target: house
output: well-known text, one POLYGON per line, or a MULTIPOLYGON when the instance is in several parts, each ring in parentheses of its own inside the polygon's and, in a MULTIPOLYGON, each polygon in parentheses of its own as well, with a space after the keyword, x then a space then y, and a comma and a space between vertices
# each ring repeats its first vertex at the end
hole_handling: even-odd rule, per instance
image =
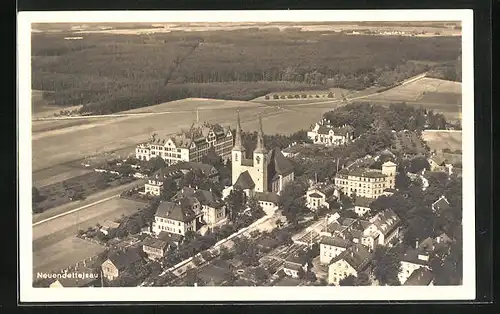
POLYGON ((90 269, 85 268, 83 269, 79 269, 78 272, 70 273, 63 273, 53 282, 48 286, 51 288, 57 288, 80 287, 97 287, 101 286, 101 281, 100 274, 90 269))
POLYGON ((389 246, 394 240, 398 239, 401 226, 401 221, 399 217, 391 209, 387 209, 378 213, 372 218, 368 221, 377 229, 369 228, 365 229, 366 234, 372 231, 372 230, 378 233, 378 245, 389 246))
POLYGON ((313 210, 317 210, 321 207, 330 208, 331 204, 337 200, 338 196, 337 192, 338 192, 333 184, 317 184, 312 186, 307 190, 306 195, 306 205, 309 209, 313 210))
POLYGON ((444 195, 437 199, 434 203, 432 203, 431 207, 434 212, 439 213, 450 208, 450 204, 444 195))
POLYGON ((359 198, 357 195, 351 208, 347 209, 353 211, 360 217, 371 211, 370 206, 370 205, 373 201, 373 199, 359 196, 359 198))
POLYGON ((109 256, 107 260, 102 263, 101 267, 103 276, 108 280, 114 280, 124 271, 126 267, 135 263, 141 260, 143 258, 139 254, 136 249, 129 249, 124 252, 120 252, 120 253, 109 256))
POLYGON ((105 220, 101 226, 100 230, 103 234, 108 235, 120 227, 120 223, 114 221, 106 220, 105 220))
POLYGON ((364 272, 369 268, 371 260, 373 259, 373 253, 369 252, 366 247, 360 244, 356 244, 345 250, 340 254, 332 259, 328 268, 328 283, 336 285, 339 285, 339 282, 350 275, 357 277, 360 272, 364 272))
POLYGON ((384 194, 384 190, 388 188, 395 189, 396 164, 389 161, 382 165, 382 169, 361 168, 344 168, 338 171, 335 177, 335 185, 339 187, 340 191, 349 196, 355 195, 358 196, 375 199, 384 194))
MULTIPOLYGON (((285 185, 294 180, 294 173, 293 164, 284 156, 279 148, 275 148, 269 151, 266 148, 264 142, 264 136, 261 116, 259 119, 259 129, 257 137, 257 144, 251 158, 246 158, 246 150, 242 143, 240 119, 238 112, 235 142, 232 151, 232 182, 233 186, 227 189, 228 191, 234 187, 240 187, 250 198, 255 192, 273 192, 279 195, 285 185)), ((225 194, 230 193, 226 191, 225 194)))
POLYGON ((393 195, 394 195, 395 192, 397 192, 397 190, 392 188, 387 188, 383 191, 382 195, 389 197, 393 195))
POLYGON ((283 269, 286 275, 291 277, 294 278, 299 278, 300 276, 300 272, 301 272, 305 273, 307 270, 308 264, 304 257, 296 255, 290 257, 286 259, 284 264, 283 269))
POLYGON ((421 268, 430 269, 430 252, 421 247, 420 248, 417 243, 416 248, 412 248, 407 251, 403 257, 400 263, 401 267, 398 276, 398 278, 401 284, 404 284, 406 281, 414 271, 421 268))
POLYGON ((320 264, 329 264, 331 260, 339 255, 348 248, 354 244, 347 239, 343 238, 339 236, 323 236, 319 242, 320 246, 320 264))
POLYGON ((183 174, 179 169, 175 169, 168 167, 164 168, 158 169, 158 171, 148 178, 148 180, 144 187, 144 193, 155 196, 159 196, 162 194, 164 181, 167 179, 179 180, 183 175, 183 174))
POLYGON ((405 282, 403 286, 432 286, 433 284, 434 276, 431 270, 426 268, 420 268, 415 270, 414 270, 405 282))
POLYGON ((354 128, 348 125, 344 125, 341 127, 335 127, 331 125, 326 123, 325 121, 321 121, 320 123, 316 123, 312 130, 307 133, 308 138, 312 140, 314 144, 322 144, 326 146, 338 146, 345 145, 353 141, 354 137, 354 128))
POLYGON ((199 218, 201 213, 201 218, 205 224, 212 226, 220 222, 226 218, 226 208, 224 203, 220 197, 211 189, 207 190, 189 187, 183 187, 172 199, 173 202, 183 201, 190 204, 188 206, 194 210, 197 217, 199 218))
POLYGON ((428 159, 428 162, 430 166, 430 171, 435 172, 446 172, 451 175, 453 169, 453 165, 446 160, 446 158, 440 155, 435 154, 428 159))
POLYGON ((298 156, 304 147, 305 146, 295 143, 293 143, 286 148, 282 150, 283 155, 288 158, 292 158, 298 156))
POLYGON ((278 209, 279 195, 275 193, 271 192, 255 192, 254 195, 255 198, 264 211, 269 215, 273 213, 278 209))
POLYGON ((149 160, 155 157, 161 157, 169 165, 175 164, 181 162, 201 162, 203 158, 210 150, 214 150, 216 154, 224 160, 229 160, 231 157, 231 149, 233 142, 233 134, 228 126, 224 127, 218 124, 213 124, 205 123, 197 127, 194 122, 190 129, 168 137, 163 139, 152 136, 149 142, 138 145, 135 151, 137 160, 149 160))
POLYGON ((156 260, 164 257, 166 254, 169 247, 169 243, 166 240, 158 238, 154 238, 148 237, 142 243, 143 252, 147 254, 148 258, 152 260, 156 260))
POLYGON ((152 225, 152 231, 158 235, 162 231, 183 236, 189 231, 196 232, 201 226, 202 215, 201 206, 195 198, 185 198, 174 203, 167 201, 161 202, 155 214, 155 219, 152 225))

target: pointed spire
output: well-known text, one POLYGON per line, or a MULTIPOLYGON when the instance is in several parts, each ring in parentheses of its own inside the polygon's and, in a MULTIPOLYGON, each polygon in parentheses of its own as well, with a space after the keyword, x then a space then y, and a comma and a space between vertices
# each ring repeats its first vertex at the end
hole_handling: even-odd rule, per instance
POLYGON ((256 148, 254 152, 261 153, 265 152, 266 151, 264 143, 264 136, 262 124, 262 117, 263 116, 259 115, 259 127, 257 139, 257 143, 256 148))
POLYGON ((241 125, 240 120, 239 109, 237 112, 237 123, 236 128, 235 141, 234 145, 233 150, 243 151, 245 150, 243 145, 242 144, 241 125))

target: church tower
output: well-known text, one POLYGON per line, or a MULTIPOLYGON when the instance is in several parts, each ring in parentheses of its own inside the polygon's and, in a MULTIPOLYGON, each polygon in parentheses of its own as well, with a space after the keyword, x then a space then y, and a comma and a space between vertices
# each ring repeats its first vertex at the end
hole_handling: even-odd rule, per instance
POLYGON ((267 163, 267 151, 264 144, 264 135, 262 125, 262 118, 263 117, 259 116, 259 127, 257 139, 257 144, 255 149, 253 153, 253 165, 255 176, 255 192, 268 192, 267 163))
POLYGON ((245 149, 242 143, 242 138, 239 111, 237 111, 237 121, 235 139, 234 145, 232 149, 232 184, 234 184, 238 178, 240 174, 241 170, 242 161, 245 157, 245 149))

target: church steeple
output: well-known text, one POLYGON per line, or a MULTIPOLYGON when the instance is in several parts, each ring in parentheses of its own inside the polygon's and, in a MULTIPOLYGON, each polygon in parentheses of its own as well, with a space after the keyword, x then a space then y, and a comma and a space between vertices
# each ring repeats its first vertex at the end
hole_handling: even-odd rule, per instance
POLYGON ((233 147, 233 151, 245 151, 245 149, 242 143, 241 127, 240 120, 239 111, 237 111, 237 121, 235 138, 235 142, 233 147))
POLYGON ((266 152, 266 151, 264 143, 264 135, 262 125, 262 117, 263 116, 259 115, 259 128, 257 138, 257 143, 256 148, 254 151, 254 153, 262 153, 266 152))

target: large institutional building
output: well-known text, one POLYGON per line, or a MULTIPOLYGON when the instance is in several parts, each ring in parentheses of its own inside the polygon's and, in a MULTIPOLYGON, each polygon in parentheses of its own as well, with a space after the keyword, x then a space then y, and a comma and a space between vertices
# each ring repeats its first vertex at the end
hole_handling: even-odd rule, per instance
POLYGON ((233 136, 229 127, 223 127, 217 124, 210 124, 206 123, 200 127, 193 124, 189 131, 180 133, 166 139, 161 139, 154 137, 147 143, 136 146, 136 158, 140 160, 149 160, 155 157, 160 157, 164 159, 168 166, 180 162, 201 162, 202 158, 213 148, 216 154, 222 157, 223 161, 231 158, 231 151, 233 143, 233 136))
POLYGON ((251 158, 246 158, 246 151, 242 143, 240 119, 238 113, 234 148, 232 148, 232 180, 233 186, 238 186, 248 194, 269 192, 277 194, 280 194, 286 184, 294 180, 294 171, 292 163, 284 156, 279 148, 275 148, 269 151, 265 148, 264 141, 264 136, 262 128, 262 120, 259 118, 259 128, 256 147, 251 158))
POLYGON ((355 195, 368 198, 375 199, 384 194, 384 190, 389 189, 395 189, 396 164, 389 161, 382 165, 382 170, 365 168, 361 168, 349 169, 345 168, 340 170, 335 177, 335 183, 343 193, 349 196, 355 195))
POLYGON ((314 144, 321 144, 327 146, 339 146, 347 144, 353 140, 354 129, 350 125, 345 125, 341 127, 335 127, 328 124, 323 121, 319 122, 321 123, 316 123, 312 130, 308 132, 308 138, 312 140, 314 144))

